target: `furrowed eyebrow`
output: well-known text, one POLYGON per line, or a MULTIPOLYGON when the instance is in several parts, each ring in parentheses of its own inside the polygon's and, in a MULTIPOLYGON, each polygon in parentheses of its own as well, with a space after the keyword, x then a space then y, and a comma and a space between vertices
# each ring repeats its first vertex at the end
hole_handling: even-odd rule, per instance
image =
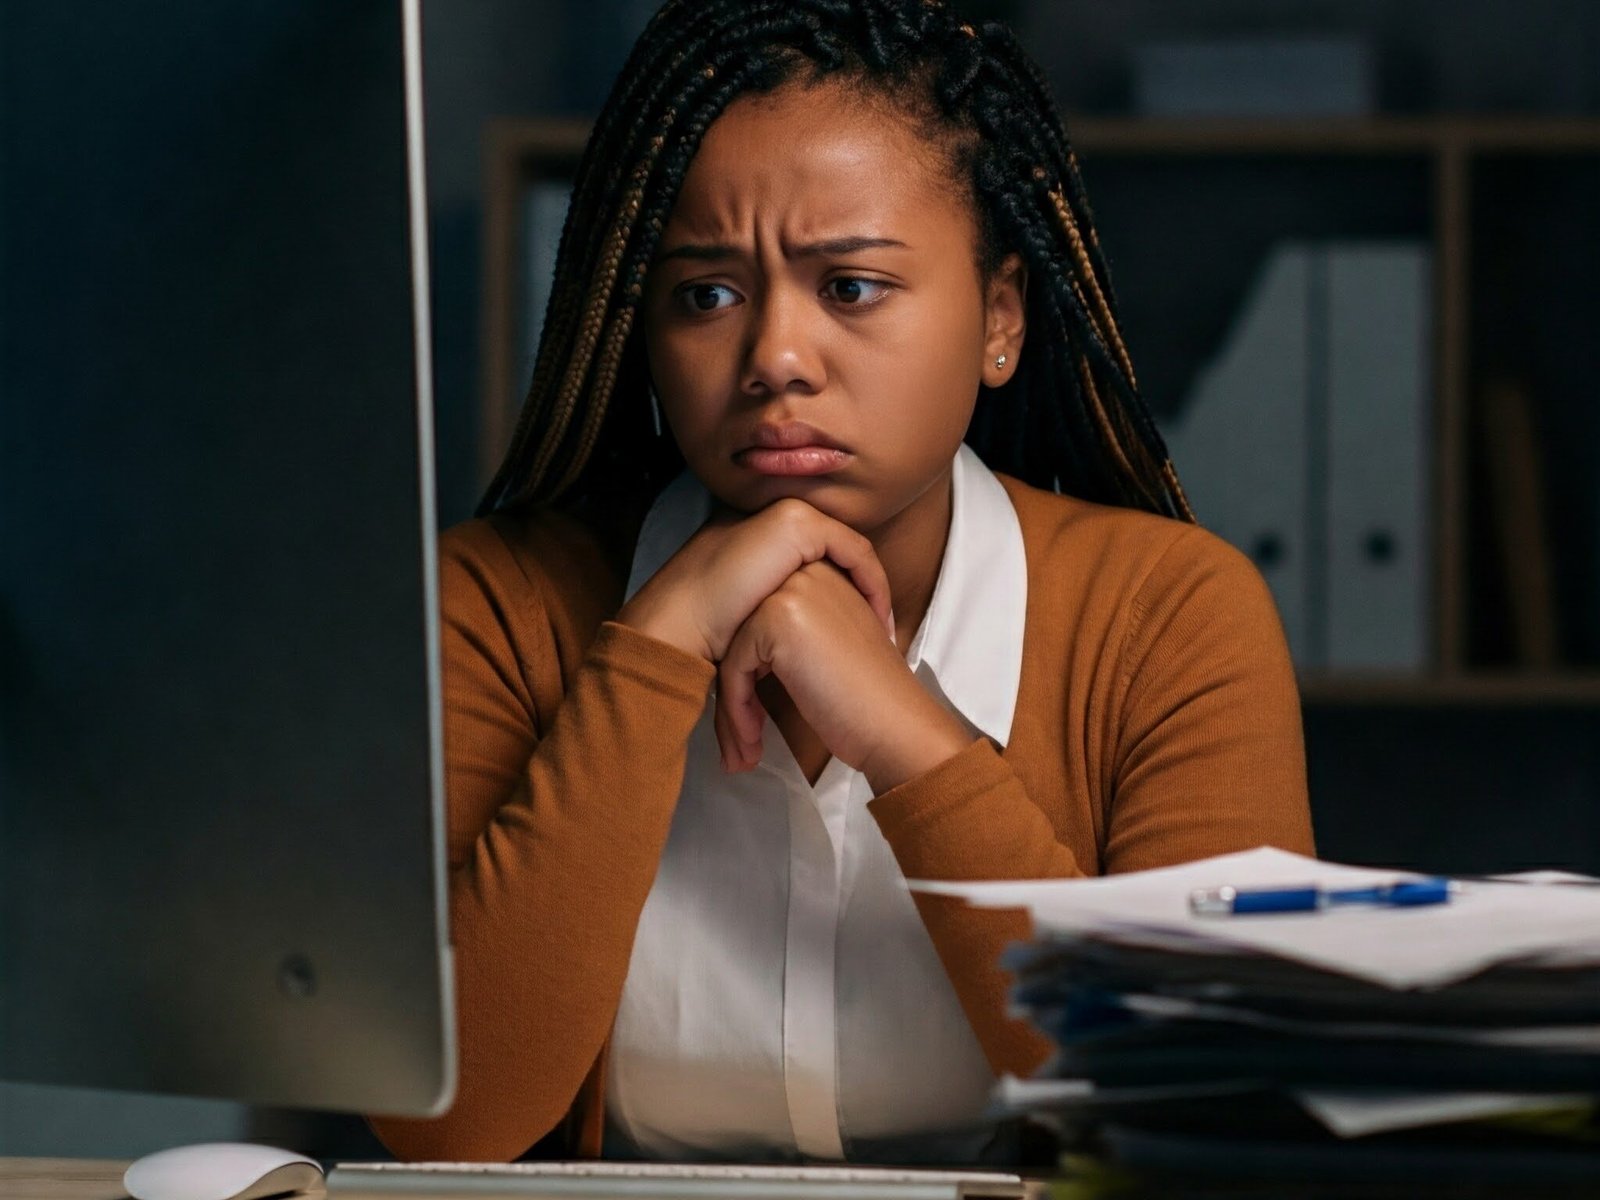
MULTIPOLYGON (((812 243, 796 248, 795 257, 817 257, 842 256, 868 249, 892 248, 905 249, 907 244, 894 239, 860 236, 852 236, 812 243)), ((712 243, 708 244, 685 244, 674 247, 660 254, 658 262, 676 259, 704 262, 722 261, 741 256, 738 248, 728 244, 712 243)))
POLYGON ((796 252, 797 256, 843 256, 866 249, 893 248, 906 249, 906 244, 895 239, 858 236, 827 240, 799 247, 796 252))
POLYGON ((660 254, 658 261, 666 261, 676 259, 695 261, 715 262, 737 257, 738 251, 730 245, 720 244, 686 244, 675 247, 660 254))

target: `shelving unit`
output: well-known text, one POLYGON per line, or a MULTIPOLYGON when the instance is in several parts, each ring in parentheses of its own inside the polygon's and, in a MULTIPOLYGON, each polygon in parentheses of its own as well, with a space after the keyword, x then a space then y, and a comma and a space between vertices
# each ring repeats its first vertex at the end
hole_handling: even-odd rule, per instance
MULTIPOLYGON (((1472 326, 1479 299, 1472 292, 1479 256, 1480 194, 1486 174, 1514 189, 1518 173, 1501 170, 1506 163, 1536 163, 1559 170, 1574 164, 1579 189, 1600 178, 1600 120, 1453 118, 1270 120, 1158 120, 1067 116, 1068 129, 1079 155, 1125 306, 1132 291, 1118 263, 1136 261, 1141 228, 1117 220, 1140 206, 1118 203, 1124 193, 1138 190, 1137 173, 1190 169, 1290 170, 1321 198, 1323 220, 1371 220, 1403 226, 1432 241, 1435 268, 1431 606, 1434 661, 1425 676, 1305 675, 1301 687, 1308 707, 1600 706, 1600 658, 1522 672, 1486 663, 1473 640, 1474 601, 1489 565, 1473 537, 1472 452, 1477 392, 1483 383, 1472 326), (1341 184, 1348 190, 1337 202, 1322 193, 1341 184)), ((509 434, 520 379, 516 377, 520 197, 531 182, 571 175, 588 131, 584 122, 505 119, 489 124, 485 145, 482 467, 491 470, 509 434)), ((1180 220, 1186 198, 1159 181, 1143 208, 1180 220)), ((1136 358, 1154 340, 1129 330, 1136 358)), ((1600 560, 1600 536, 1583 550, 1600 560)), ((1161 306, 1173 303, 1171 291, 1153 297, 1161 306)), ((1593 403, 1580 395, 1565 398, 1567 405, 1593 403)), ((1214 194, 1225 194, 1229 183, 1219 177, 1214 194)), ((1508 201, 1498 192, 1488 199, 1503 208, 1508 201)), ((1588 377, 1600 380, 1600 360, 1588 377)))

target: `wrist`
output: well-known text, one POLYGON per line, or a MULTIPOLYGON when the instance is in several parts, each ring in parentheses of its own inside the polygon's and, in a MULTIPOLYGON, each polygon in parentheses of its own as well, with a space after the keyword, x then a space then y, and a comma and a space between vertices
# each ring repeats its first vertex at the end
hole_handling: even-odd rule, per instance
POLYGON ((670 610, 651 602, 642 591, 621 608, 613 619, 617 623, 628 627, 689 654, 714 662, 711 650, 704 636, 692 622, 684 619, 670 610))
POLYGON ((960 720, 928 696, 928 710, 891 738, 882 743, 868 756, 860 768, 874 796, 878 796, 933 769, 966 749, 975 739, 960 720))

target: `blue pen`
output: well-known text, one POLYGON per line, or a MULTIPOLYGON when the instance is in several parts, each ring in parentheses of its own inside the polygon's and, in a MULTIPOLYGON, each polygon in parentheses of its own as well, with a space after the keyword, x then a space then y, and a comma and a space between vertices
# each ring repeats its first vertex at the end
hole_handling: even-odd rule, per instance
POLYGON ((1314 912, 1345 905, 1362 905, 1386 907, 1412 907, 1447 903, 1456 888, 1447 878, 1435 877, 1350 889, 1324 889, 1313 886, 1248 889, 1228 887, 1195 890, 1190 895, 1190 907, 1197 916, 1212 916, 1314 912))

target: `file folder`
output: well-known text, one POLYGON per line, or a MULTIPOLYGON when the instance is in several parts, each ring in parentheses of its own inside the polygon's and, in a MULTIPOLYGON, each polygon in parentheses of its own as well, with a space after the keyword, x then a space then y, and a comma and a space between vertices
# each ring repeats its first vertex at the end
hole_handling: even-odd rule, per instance
POLYGON ((1391 242, 1282 243, 1268 256, 1216 358, 1201 371, 1182 410, 1163 427, 1169 451, 1201 523, 1251 556, 1272 591, 1296 666, 1303 669, 1421 671, 1428 662, 1431 546, 1431 255, 1421 243, 1391 242))
POLYGON ((1429 437, 1430 253, 1416 244, 1337 246, 1327 253, 1327 640, 1328 669, 1421 671, 1427 664, 1427 603, 1429 595, 1429 437))
POLYGON ((1309 383, 1309 279, 1313 248, 1286 244, 1273 254, 1256 280, 1219 356, 1201 372, 1181 412, 1162 429, 1170 454, 1201 523, 1249 555, 1271 588, 1295 662, 1306 665, 1315 657, 1310 596, 1311 519, 1307 464, 1310 445, 1306 399, 1309 383))

